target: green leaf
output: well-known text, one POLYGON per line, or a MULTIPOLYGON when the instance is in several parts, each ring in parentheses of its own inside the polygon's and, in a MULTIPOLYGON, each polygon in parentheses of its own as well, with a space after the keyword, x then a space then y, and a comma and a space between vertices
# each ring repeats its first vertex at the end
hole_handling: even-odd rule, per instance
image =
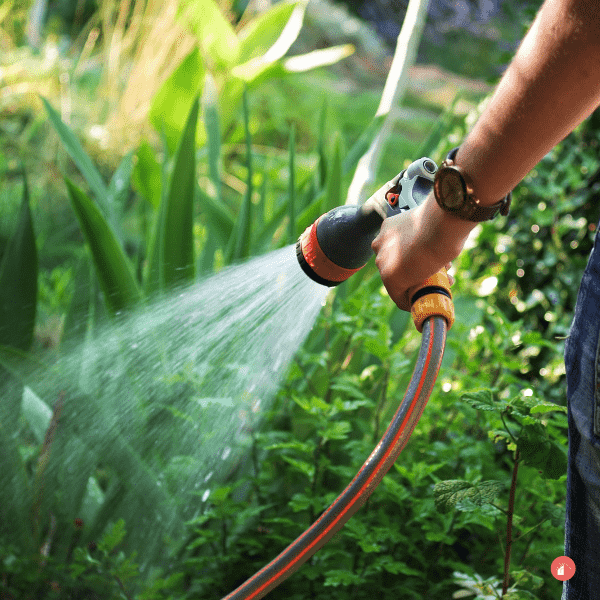
POLYGON ((100 174, 74 134, 62 121, 59 115, 45 98, 41 97, 52 124, 55 128, 66 150, 73 160, 84 177, 95 197, 105 217, 112 221, 112 216, 108 202, 108 190, 100 174))
POLYGON ((130 267, 128 260, 109 225, 93 202, 66 177, 65 180, 73 208, 78 219, 83 233, 88 244, 107 307, 112 314, 138 303, 141 299, 141 294, 130 267))
POLYGON ((293 1, 295 2, 280 2, 253 19, 238 32, 240 43, 239 64, 244 63, 250 60, 264 55, 268 50, 273 48, 272 55, 278 59, 285 54, 297 37, 302 25, 306 6, 306 2, 293 1), (279 45, 274 48, 276 41, 279 45))
POLYGON ((292 124, 290 131, 289 144, 289 169, 288 192, 289 221, 288 236, 288 244, 295 244, 296 240, 295 198, 295 128, 295 124, 292 124))
MULTIPOLYGON (((198 48, 194 48, 180 64, 162 86, 154 98, 149 113, 150 122, 158 132, 164 131, 170 153, 174 152, 180 139, 192 106, 197 96, 201 94, 204 82, 205 70, 205 65, 198 48)), ((197 146, 201 146, 205 141, 206 135, 203 127, 198 129, 196 141, 197 146)))
POLYGON ((332 440, 343 440, 348 438, 348 436, 352 429, 352 427, 350 423, 346 421, 335 421, 330 423, 323 433, 323 441, 332 440))
POLYGON ((125 536, 126 532, 124 519, 121 518, 106 532, 98 543, 98 548, 108 554, 110 553, 121 543, 125 536))
POLYGON ((242 205, 236 221, 234 230, 227 249, 226 258, 226 264, 248 257, 250 246, 252 209, 252 205, 251 201, 253 189, 252 180, 252 148, 249 121, 249 113, 247 91, 244 89, 243 100, 243 110, 246 145, 247 169, 246 190, 242 205))
POLYGON ((199 187, 196 188, 199 200, 201 212, 205 214, 208 222, 207 224, 211 233, 216 235, 221 245, 225 246, 231 237, 235 224, 235 219, 233 214, 227 205, 212 197, 199 187))
POLYGON ((538 423, 534 426, 525 425, 522 429, 517 440, 517 445, 523 462, 527 465, 542 471, 542 477, 552 479, 559 479, 562 475, 566 474, 567 468, 567 458, 564 452, 555 442, 548 439, 543 430, 541 431, 538 423))
POLYGON ((125 204, 130 186, 133 168, 133 159, 134 151, 132 150, 124 156, 121 162, 117 168, 109 184, 107 196, 107 203, 111 208, 112 212, 117 218, 117 222, 120 223, 120 218, 124 211, 125 204))
POLYGON ((216 85, 212 76, 208 72, 205 77, 204 89, 202 100, 204 123, 208 138, 208 154, 209 174, 215 188, 217 201, 221 201, 221 137, 219 119, 216 85))
POLYGON ((155 157, 154 152, 148 143, 143 141, 137 151, 137 160, 133 170, 132 179, 136 189, 155 209, 159 209, 161 198, 161 169, 159 164, 155 157))
POLYGON ((35 438, 39 444, 43 443, 46 433, 52 417, 52 409, 36 395, 28 386, 23 389, 21 413, 28 424, 35 438))
POLYGON ((530 413, 532 414, 539 413, 543 413, 553 411, 560 411, 567 414, 567 407, 562 406, 551 403, 546 403, 542 402, 542 403, 536 405, 530 408, 530 413))
POLYGON ((503 488, 502 482, 493 480, 485 481, 475 484, 462 480, 447 480, 436 483, 434 487, 434 496, 436 508, 443 513, 447 512, 453 508, 458 502, 469 501, 480 507, 483 503, 489 503, 502 492, 503 488))
POLYGON ((469 404, 474 408, 480 410, 489 411, 500 410, 504 407, 500 408, 494 404, 493 396, 491 390, 487 389, 466 393, 461 396, 461 399, 469 404))
POLYGON ((283 60, 283 66, 287 72, 303 72, 323 66, 332 65, 349 56, 355 52, 355 47, 351 44, 346 44, 318 50, 304 54, 291 57, 283 60))
POLYGON ((6 538, 18 544, 23 550, 28 549, 33 552, 32 546, 38 541, 32 539, 30 526, 31 520, 29 499, 32 497, 28 478, 25 467, 20 456, 16 438, 13 430, 7 430, 6 424, 0 417, 0 533, 4 534, 6 538))
POLYGON ((560 506, 555 505, 550 502, 544 502, 542 506, 542 516, 550 520, 552 526, 557 528, 563 526, 565 522, 565 506, 560 506))
POLYGON ((164 285, 168 287, 181 280, 191 280, 194 276, 193 211, 193 206, 195 186, 195 135, 199 109, 199 97, 195 97, 177 152, 164 214, 165 221, 162 229, 161 242, 163 246, 162 256, 164 261, 163 267, 164 285))
POLYGON ((237 64, 240 54, 240 43, 234 29, 222 14, 217 4, 212 0, 181 0, 178 4, 178 17, 189 26, 197 38, 204 52, 210 56, 213 61, 221 65, 232 65, 237 64))
POLYGON ((16 229, 7 245, 0 266, 0 344, 27 351, 31 347, 34 332, 38 287, 38 259, 29 201, 28 187, 25 174, 23 171, 23 195, 16 229))
POLYGON ((333 147, 331 159, 328 162, 328 170, 326 188, 326 199, 322 210, 323 214, 343 204, 342 197, 342 142, 340 134, 337 130, 334 134, 333 147))

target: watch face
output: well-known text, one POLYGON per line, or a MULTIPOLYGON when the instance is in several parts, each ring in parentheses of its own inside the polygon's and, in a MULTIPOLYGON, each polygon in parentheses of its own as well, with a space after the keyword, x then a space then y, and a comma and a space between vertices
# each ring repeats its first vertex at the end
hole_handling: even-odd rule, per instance
POLYGON ((457 170, 448 167, 441 169, 438 173, 438 193, 440 198, 443 199, 443 204, 450 209, 459 209, 465 202, 466 191, 464 187, 461 175, 457 170))

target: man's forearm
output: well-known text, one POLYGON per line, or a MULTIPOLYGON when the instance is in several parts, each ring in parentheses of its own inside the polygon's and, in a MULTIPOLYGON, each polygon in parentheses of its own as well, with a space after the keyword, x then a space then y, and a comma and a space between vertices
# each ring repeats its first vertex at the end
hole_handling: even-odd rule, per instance
POLYGON ((534 166, 560 141, 593 112, 600 102, 600 20, 597 0, 546 0, 485 110, 457 154, 456 163, 464 168, 473 180, 476 193, 484 205, 495 203, 513 189, 534 166))
MULTIPOLYGON (((456 161, 472 178, 476 195, 484 205, 494 204, 512 190, 535 165, 560 141, 593 112, 600 103, 600 13, 597 0, 546 0, 484 111, 457 153, 456 161)), ((451 226, 456 237, 465 237, 476 224, 458 220, 440 210, 431 195, 423 208, 445 221, 451 226)))

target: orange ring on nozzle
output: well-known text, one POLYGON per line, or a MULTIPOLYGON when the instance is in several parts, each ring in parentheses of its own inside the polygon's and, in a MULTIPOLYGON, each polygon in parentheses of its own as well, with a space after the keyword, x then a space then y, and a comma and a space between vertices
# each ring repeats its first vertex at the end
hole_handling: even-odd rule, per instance
POLYGON ((306 262, 314 272, 318 276, 328 281, 340 283, 344 281, 360 270, 361 267, 354 269, 349 269, 341 267, 332 262, 324 253, 319 244, 317 237, 317 226, 319 222, 325 215, 321 215, 311 226, 307 227, 301 236, 300 241, 302 253, 306 262))

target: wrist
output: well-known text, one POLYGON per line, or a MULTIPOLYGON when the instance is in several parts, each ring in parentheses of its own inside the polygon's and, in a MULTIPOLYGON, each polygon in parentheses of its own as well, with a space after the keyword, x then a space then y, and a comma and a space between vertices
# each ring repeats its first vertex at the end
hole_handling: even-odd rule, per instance
POLYGON ((449 260, 454 260, 460 253, 471 231, 476 227, 478 223, 461 219, 443 210, 438 204, 432 191, 427 197, 424 203, 417 208, 418 228, 425 236, 430 247, 434 249, 439 256, 449 260))

